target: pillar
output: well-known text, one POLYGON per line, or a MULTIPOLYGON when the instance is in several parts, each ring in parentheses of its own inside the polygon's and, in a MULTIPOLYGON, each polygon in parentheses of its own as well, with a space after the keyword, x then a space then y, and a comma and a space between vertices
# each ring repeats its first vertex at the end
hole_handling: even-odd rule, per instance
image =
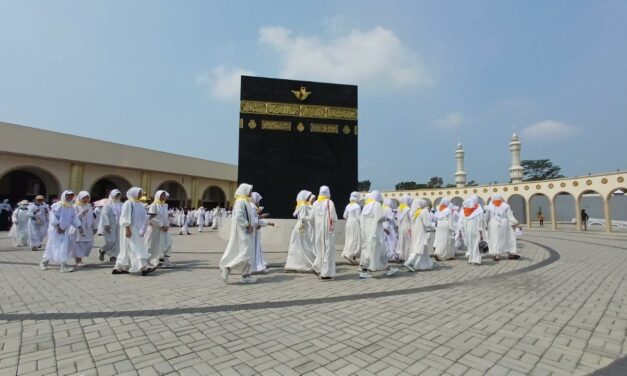
POLYGON ((151 197, 154 192, 151 192, 152 187, 151 186, 151 174, 150 172, 142 171, 141 174, 141 187, 144 191, 147 197, 151 197))
POLYGON ((198 187, 199 185, 198 178, 194 177, 192 177, 191 186, 191 202, 192 200, 191 206, 193 207, 197 207, 197 209, 200 205, 199 189, 198 187))
POLYGON ((464 170, 464 156, 465 154, 461 143, 458 143, 455 151, 456 163, 456 167, 455 180, 457 188, 464 188, 466 185, 466 174, 464 170))
POLYGON ((511 156, 511 167, 509 168, 510 178, 510 183, 521 183, 524 172, 524 168, 520 164, 520 160, 521 144, 516 133, 513 133, 511 141, 509 145, 511 156))
POLYGON ((69 187, 76 195, 80 191, 84 189, 83 185, 84 183, 84 164, 75 163, 71 163, 70 168, 70 172, 69 187))
POLYGON ((555 207, 554 196, 553 198, 549 198, 550 210, 551 214, 552 228, 553 230, 557 230, 558 229, 557 224, 556 211, 555 207))
POLYGON ((611 233, 613 229, 612 230, 611 212, 610 205, 611 195, 608 197, 603 199, 604 210, 606 226, 606 231, 607 233, 611 233))
POLYGON ((531 200, 530 198, 528 199, 523 198, 525 203, 525 207, 526 219, 528 227, 529 228, 533 227, 532 226, 531 208, 531 200))
POLYGON ((577 231, 582 231, 582 224, 580 210, 581 212, 581 195, 575 199, 575 211, 576 227, 577 231))

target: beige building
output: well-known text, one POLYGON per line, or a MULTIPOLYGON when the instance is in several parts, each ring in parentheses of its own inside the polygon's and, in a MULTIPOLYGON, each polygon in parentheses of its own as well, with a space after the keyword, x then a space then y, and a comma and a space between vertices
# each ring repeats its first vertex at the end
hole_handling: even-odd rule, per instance
POLYGON ((31 199, 38 194, 44 194, 49 201, 60 196, 63 190, 70 189, 76 192, 83 190, 90 191, 93 199, 106 198, 110 190, 117 188, 124 193, 132 186, 139 186, 151 195, 159 189, 166 189, 171 195, 169 205, 190 207, 222 205, 227 206, 232 203, 237 179, 237 166, 92 139, 0 122, 0 198, 9 198, 13 204, 21 199, 31 199))

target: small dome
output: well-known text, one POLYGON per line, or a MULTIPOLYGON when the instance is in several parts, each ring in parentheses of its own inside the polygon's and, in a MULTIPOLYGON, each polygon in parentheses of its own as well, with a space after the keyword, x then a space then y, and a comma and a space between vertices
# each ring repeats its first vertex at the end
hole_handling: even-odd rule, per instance
POLYGON ((461 142, 458 142, 457 144, 457 148, 458 150, 462 149, 462 145, 461 142))
POLYGON ((512 137, 512 141, 518 141, 519 139, 517 133, 513 133, 512 137))

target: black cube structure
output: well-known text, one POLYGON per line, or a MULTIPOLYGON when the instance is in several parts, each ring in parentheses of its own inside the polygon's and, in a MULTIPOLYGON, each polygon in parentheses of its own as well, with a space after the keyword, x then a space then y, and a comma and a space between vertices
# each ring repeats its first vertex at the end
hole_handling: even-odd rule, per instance
POLYGON ((292 218, 297 194, 302 189, 310 190, 317 196, 320 185, 328 185, 340 216, 351 192, 357 189, 358 124, 357 97, 357 86, 256 77, 242 76, 241 87, 238 176, 238 183, 245 182, 254 185, 253 189, 263 196, 262 204, 273 218, 292 218))

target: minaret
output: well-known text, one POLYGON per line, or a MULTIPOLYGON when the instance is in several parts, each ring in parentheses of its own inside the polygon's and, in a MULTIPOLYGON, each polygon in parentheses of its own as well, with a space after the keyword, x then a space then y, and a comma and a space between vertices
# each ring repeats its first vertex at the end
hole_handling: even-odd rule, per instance
POLYGON ((455 180, 457 188, 462 188, 466 186, 466 174, 464 170, 464 151, 461 142, 458 142, 457 147, 455 151, 455 155, 457 164, 457 170, 455 174, 455 180))
POLYGON ((522 182, 522 180, 524 169, 520 164, 521 158, 520 160, 521 144, 516 133, 513 133, 511 142, 509 144, 511 155, 511 167, 509 168, 510 178, 511 183, 518 183, 522 182))

